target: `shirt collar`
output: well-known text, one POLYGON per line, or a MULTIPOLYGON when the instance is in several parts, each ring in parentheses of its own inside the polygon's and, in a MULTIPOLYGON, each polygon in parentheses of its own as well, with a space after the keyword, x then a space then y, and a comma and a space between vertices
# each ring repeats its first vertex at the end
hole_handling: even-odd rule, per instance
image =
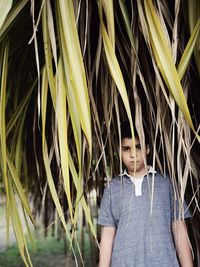
MULTIPOLYGON (((156 174, 157 172, 158 171, 154 170, 154 168, 150 165, 147 166, 148 171, 147 174, 151 173, 152 174, 156 174)), ((129 177, 130 178, 134 178, 134 177, 128 174, 125 168, 124 172, 119 176, 124 176, 125 175, 129 177)))

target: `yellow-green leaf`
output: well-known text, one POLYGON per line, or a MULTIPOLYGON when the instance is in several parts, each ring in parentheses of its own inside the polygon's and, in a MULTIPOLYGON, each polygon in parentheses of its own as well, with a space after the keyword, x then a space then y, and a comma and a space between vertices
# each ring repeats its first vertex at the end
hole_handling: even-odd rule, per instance
MULTIPOLYGON (((50 89, 54 109, 56 109, 56 81, 54 81, 53 68, 52 61, 52 57, 50 41, 48 26, 47 7, 47 2, 45 2, 44 5, 42 12, 42 24, 43 30, 44 46, 44 50, 46 65, 46 67, 48 78, 50 89)), ((57 65, 57 62, 56 63, 57 65)))
MULTIPOLYGON (((15 5, 10 11, 10 13, 9 13, 4 21, 3 25, 1 25, 0 30, 0 42, 3 35, 8 28, 9 27, 10 27, 12 23, 17 16, 21 11, 26 4, 27 4, 29 0, 20 0, 22 1, 18 1, 15 5)), ((8 2, 11 0, 6 1, 8 0, 1 0, 0 2, 1 4, 1 1, 8 2)))
POLYGON ((58 8, 60 16, 59 17, 61 21, 62 25, 62 31, 60 34, 64 36, 64 42, 62 48, 66 50, 66 54, 68 58, 69 66, 68 64, 68 68, 72 69, 70 71, 72 75, 71 79, 71 83, 73 88, 76 101, 77 108, 79 113, 80 122, 84 133, 87 139, 89 146, 90 154, 92 150, 91 131, 91 120, 89 100, 88 93, 86 78, 79 40, 77 31, 75 18, 73 4, 71 0, 65 1, 61 0, 58 2, 59 8, 58 8))
MULTIPOLYGON (((83 193, 83 192, 82 188, 80 194, 81 196, 80 201, 82 206, 85 213, 86 219, 90 227, 92 233, 95 238, 96 238, 96 233, 94 225, 92 221, 90 210, 90 209, 87 204, 83 193)), ((73 181, 76 188, 78 190, 80 178, 77 173, 75 168, 74 163, 70 154, 70 151, 68 151, 69 163, 70 170, 72 175, 73 181)))
POLYGON ((27 199, 22 186, 18 175, 13 163, 12 162, 10 158, 8 152, 7 155, 7 161, 8 167, 10 172, 15 185, 17 191, 24 208, 26 208, 25 209, 33 224, 34 224, 34 220, 32 215, 31 212, 30 207, 28 203, 27 199))
POLYGON ((179 76, 180 80, 181 80, 189 64, 191 56, 193 52, 194 48, 196 44, 197 39, 198 39, 200 27, 200 17, 199 20, 197 22, 193 31, 186 47, 179 63, 177 71, 178 71, 179 76))
POLYGON ((115 35, 114 18, 113 1, 101 0, 102 3, 106 14, 107 24, 108 30, 108 34, 110 38, 113 48, 115 47, 115 35))
POLYGON ((58 125, 59 148, 60 152, 61 162, 62 172, 64 183, 64 187, 67 197, 70 215, 73 222, 73 216, 72 205, 70 189, 69 169, 68 160, 68 155, 67 150, 68 152, 67 132, 67 126, 66 95, 66 90, 62 82, 62 77, 59 76, 58 91, 57 101, 56 106, 57 113, 56 113, 58 125))
POLYGON ((122 74, 113 48, 110 40, 104 25, 102 21, 101 22, 101 28, 104 46, 105 51, 107 60, 111 75, 113 78, 115 82, 122 99, 125 108, 127 113, 128 118, 130 122, 132 134, 133 137, 134 135, 134 131, 133 126, 131 113, 130 106, 127 93, 126 88, 122 74))
POLYGON ((12 6, 12 2, 14 1, 11 0, 1 0, 0 3, 0 30, 2 26, 2 24, 3 24, 6 17, 12 6))
POLYGON ((11 182, 9 180, 9 184, 10 190, 9 189, 10 208, 10 214, 14 231, 15 235, 18 245, 19 250, 22 258, 26 266, 27 267, 31 267, 33 266, 31 261, 27 246, 23 231, 23 229, 17 206, 13 189, 12 188, 11 182))
POLYGON ((196 135, 196 136, 200 143, 200 138, 195 131, 194 127, 183 91, 177 71, 174 64, 170 49, 167 44, 167 43, 162 27, 155 9, 151 0, 144 1, 145 6, 145 10, 149 27, 150 39, 154 54, 163 77, 167 85, 179 108, 184 115, 186 120, 196 135))

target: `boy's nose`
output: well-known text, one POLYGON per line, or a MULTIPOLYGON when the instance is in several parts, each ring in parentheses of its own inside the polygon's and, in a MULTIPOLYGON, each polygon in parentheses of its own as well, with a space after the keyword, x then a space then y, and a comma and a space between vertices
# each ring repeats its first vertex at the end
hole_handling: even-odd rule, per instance
POLYGON ((136 158, 136 152, 133 148, 131 151, 131 158, 136 158))

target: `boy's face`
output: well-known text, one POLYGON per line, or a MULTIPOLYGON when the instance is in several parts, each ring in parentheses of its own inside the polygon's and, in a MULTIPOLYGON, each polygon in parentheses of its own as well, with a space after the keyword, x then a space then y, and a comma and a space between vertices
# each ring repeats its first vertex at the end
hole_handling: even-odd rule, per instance
POLYGON ((130 175, 134 175, 141 172, 145 170, 145 166, 144 157, 146 161, 146 159, 149 152, 149 146, 145 147, 143 154, 141 148, 140 143, 138 138, 135 138, 135 149, 134 147, 132 138, 123 138, 122 141, 122 151, 121 156, 122 154, 122 160, 127 169, 127 170, 130 175))

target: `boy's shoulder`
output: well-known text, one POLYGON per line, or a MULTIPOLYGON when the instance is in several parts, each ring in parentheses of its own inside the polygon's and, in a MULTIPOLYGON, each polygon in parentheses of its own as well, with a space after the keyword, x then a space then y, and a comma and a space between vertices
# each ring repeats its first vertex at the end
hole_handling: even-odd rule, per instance
POLYGON ((110 180, 107 181, 107 183, 106 187, 109 187, 107 188, 111 187, 112 188, 118 186, 122 184, 122 176, 118 175, 120 176, 115 176, 110 180))
POLYGON ((107 190, 111 192, 116 192, 120 190, 122 190, 120 189, 124 187, 122 186, 126 183, 124 179, 123 180, 123 176, 119 175, 118 176, 114 176, 112 179, 107 181, 106 185, 105 190, 107 190))
MULTIPOLYGON (((153 181, 160 185, 162 184, 163 186, 167 186, 169 187, 171 183, 171 181, 168 175, 164 174, 159 174, 161 173, 157 172, 154 174, 154 178, 155 180, 153 181)), ((152 174, 151 179, 153 176, 152 174)))
POLYGON ((156 179, 157 179, 164 182, 170 182, 170 180, 169 176, 165 174, 163 175, 158 172, 156 172, 155 175, 156 179))

